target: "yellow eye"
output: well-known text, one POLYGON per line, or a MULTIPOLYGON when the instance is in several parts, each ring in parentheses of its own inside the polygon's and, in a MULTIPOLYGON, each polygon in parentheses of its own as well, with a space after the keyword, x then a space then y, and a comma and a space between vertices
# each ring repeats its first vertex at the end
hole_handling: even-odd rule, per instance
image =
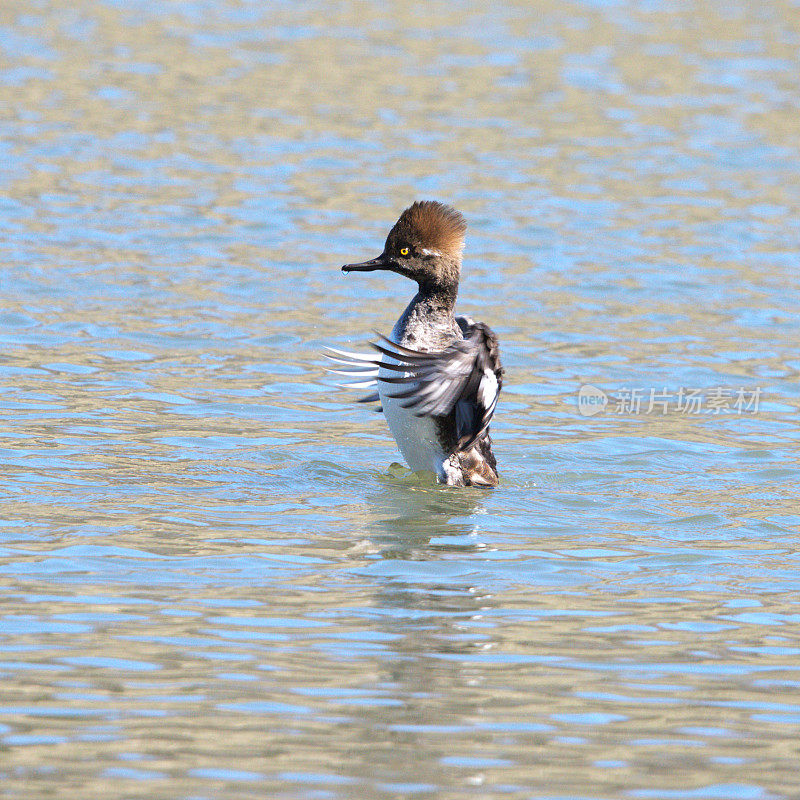
POLYGON ((408 255, 410 251, 408 247, 402 247, 399 252, 403 256, 408 256, 408 255))

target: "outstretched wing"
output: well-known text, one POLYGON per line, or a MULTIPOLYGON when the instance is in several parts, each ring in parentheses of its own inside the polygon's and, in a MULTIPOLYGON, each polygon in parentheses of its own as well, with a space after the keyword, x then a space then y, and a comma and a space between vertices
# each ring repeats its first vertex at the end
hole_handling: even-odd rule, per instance
MULTIPOLYGON (((338 369, 327 369, 332 373, 350 378, 358 378, 353 382, 338 384, 344 388, 354 388, 363 389, 376 387, 379 368, 379 364, 372 355, 350 352, 328 347, 326 349, 335 355, 324 354, 327 358, 336 363, 338 369)), ((357 400, 361 403, 376 402, 380 400, 377 390, 357 400)), ((376 411, 381 411, 380 406, 376 411)))
POLYGON ((454 410, 459 449, 468 450, 487 430, 494 413, 502 384, 503 369, 500 363, 497 337, 483 322, 462 325, 466 338, 455 342, 443 351, 433 352, 422 352, 403 347, 383 337, 373 347, 396 363, 381 362, 382 368, 403 374, 395 376, 378 374, 378 382, 397 385, 399 389, 388 396, 402 400, 403 407, 409 408, 418 416, 446 416, 454 410))

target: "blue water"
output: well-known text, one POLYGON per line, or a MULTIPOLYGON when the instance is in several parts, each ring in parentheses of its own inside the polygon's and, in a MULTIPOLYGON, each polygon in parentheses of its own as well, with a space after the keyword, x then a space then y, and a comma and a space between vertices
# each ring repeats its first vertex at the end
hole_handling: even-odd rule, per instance
POLYGON ((68 6, 8 1, 0 12, 0 259, 0 451, 4 465, 0 504, 0 795, 11 798, 451 798, 728 800, 796 797, 800 725, 798 371, 800 210, 797 9, 793 4, 657 3, 415 4, 79 1, 68 6), (383 421, 325 376, 323 347, 362 349, 375 330, 388 331, 413 291, 399 276, 340 275, 339 265, 377 255, 398 212, 421 196, 453 203, 470 223, 459 310, 488 323, 499 335, 507 379, 492 431, 503 483, 496 491, 450 490, 405 470, 383 421))

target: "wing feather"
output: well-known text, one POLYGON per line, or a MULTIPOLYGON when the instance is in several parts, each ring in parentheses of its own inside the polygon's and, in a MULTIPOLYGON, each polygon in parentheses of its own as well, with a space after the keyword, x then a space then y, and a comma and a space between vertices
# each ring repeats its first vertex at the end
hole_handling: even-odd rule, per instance
POLYGON ((374 343, 373 347, 381 353, 392 358, 404 373, 404 377, 379 375, 377 382, 404 387, 389 396, 405 401, 401 404, 419 416, 446 416, 455 410, 455 421, 460 450, 467 450, 486 433, 495 410, 502 382, 503 369, 500 362, 497 338, 488 326, 459 318, 459 324, 466 337, 440 352, 415 351, 381 337, 382 344, 374 343))
MULTIPOLYGON (((343 376, 367 379, 343 385, 349 388, 367 388, 381 383, 396 387, 390 397, 403 401, 403 407, 409 408, 418 416, 445 416, 454 413, 459 450, 467 450, 486 434, 495 410, 502 385, 503 369, 500 362, 498 340, 489 327, 465 317, 458 317, 457 321, 464 337, 443 350, 435 352, 418 351, 396 343, 378 333, 378 341, 369 344, 381 355, 375 356, 327 348, 333 355, 326 355, 338 367, 329 371, 343 376), (385 370, 399 374, 393 375, 380 374, 385 370)), ((378 392, 362 397, 358 402, 371 402, 379 400, 378 392)))

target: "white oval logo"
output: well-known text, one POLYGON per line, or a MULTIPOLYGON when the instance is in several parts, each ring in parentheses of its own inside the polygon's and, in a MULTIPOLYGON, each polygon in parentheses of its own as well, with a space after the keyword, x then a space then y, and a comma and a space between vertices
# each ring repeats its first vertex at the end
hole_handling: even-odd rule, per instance
POLYGON ((605 392, 597 387, 590 385, 582 385, 579 390, 578 395, 578 411, 582 416, 591 417, 603 412, 608 402, 608 398, 605 392))

